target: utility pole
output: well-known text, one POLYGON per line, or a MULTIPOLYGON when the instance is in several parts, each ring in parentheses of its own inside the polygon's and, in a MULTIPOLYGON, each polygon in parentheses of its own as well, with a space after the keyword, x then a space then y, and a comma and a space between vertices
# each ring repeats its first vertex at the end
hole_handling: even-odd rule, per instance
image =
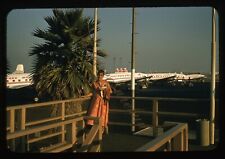
POLYGON ((210 144, 214 144, 215 134, 215 80, 216 62, 216 15, 215 11, 216 12, 215 8, 212 8, 212 42, 211 59, 211 88, 210 111, 210 140, 210 144))
POLYGON ((132 40, 131 55, 131 71, 132 69, 131 76, 131 86, 132 102, 132 116, 131 118, 132 124, 132 132, 136 131, 135 130, 135 126, 133 124, 135 124, 135 112, 134 114, 135 108, 135 98, 134 100, 135 94, 135 8, 132 8, 132 40))
POLYGON ((93 55, 93 73, 96 78, 97 73, 96 72, 97 68, 96 70, 97 64, 97 48, 96 44, 97 40, 97 8, 95 8, 94 15, 94 40, 93 55))

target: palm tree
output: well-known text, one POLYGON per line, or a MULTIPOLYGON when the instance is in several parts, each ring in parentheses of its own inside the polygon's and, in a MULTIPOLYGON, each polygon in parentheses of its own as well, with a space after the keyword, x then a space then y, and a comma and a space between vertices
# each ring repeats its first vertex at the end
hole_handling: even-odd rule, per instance
MULTIPOLYGON (((65 10, 53 9, 53 17, 49 16, 44 18, 48 25, 47 30, 42 30, 38 28, 34 30, 33 35, 40 38, 44 39, 44 44, 36 44, 32 49, 29 55, 36 57, 32 72, 33 76, 34 84, 39 96, 50 96, 53 100, 57 99, 58 100, 71 98, 80 96, 83 94, 87 94, 90 90, 90 83, 94 77, 92 70, 93 60, 93 45, 94 23, 93 19, 89 17, 82 17, 83 9, 77 9, 65 10)), ((98 49, 98 55, 105 58, 106 54, 102 51, 98 49)), ((97 45, 99 45, 100 39, 97 40, 97 45)), ((100 23, 98 20, 98 24, 100 23)))
MULTIPOLYGON (((38 29, 35 30, 33 34, 35 36, 41 38, 45 40, 45 44, 38 44, 34 46, 30 54, 31 56, 36 55, 36 58, 32 73, 33 73, 34 80, 35 86, 39 94, 40 95, 49 94, 54 99, 62 99, 80 96, 81 95, 80 88, 83 87, 85 93, 87 93, 89 88, 89 81, 93 78, 92 65, 93 59, 92 55, 93 49, 93 44, 94 22, 88 17, 82 17, 82 10, 80 9, 65 11, 54 9, 53 12, 54 17, 46 17, 45 19, 49 26, 47 30, 45 31, 38 29)), ((98 53, 99 56, 106 56, 106 54, 99 50, 98 53)))

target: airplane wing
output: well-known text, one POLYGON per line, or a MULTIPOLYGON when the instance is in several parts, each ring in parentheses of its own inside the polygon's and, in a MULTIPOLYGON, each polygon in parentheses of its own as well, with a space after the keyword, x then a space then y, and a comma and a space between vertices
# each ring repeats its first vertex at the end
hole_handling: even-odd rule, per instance
POLYGON ((185 75, 185 77, 179 78, 179 76, 176 80, 181 82, 185 82, 190 81, 188 82, 193 81, 205 81, 203 80, 207 78, 205 75, 201 74, 188 74, 190 75, 185 75))
POLYGON ((169 82, 174 80, 176 76, 177 75, 172 75, 174 76, 170 76, 165 78, 155 80, 151 80, 150 78, 150 82, 155 82, 153 83, 158 82, 156 83, 161 82, 169 82))
POLYGON ((136 79, 135 78, 135 82, 140 82, 138 81, 142 82, 141 81, 149 80, 153 77, 151 76, 147 76, 145 77, 140 78, 136 79))
MULTIPOLYGON (((111 84, 119 84, 117 85, 124 84, 130 84, 131 83, 131 79, 126 80, 128 79, 117 81, 115 81, 108 79, 109 80, 105 79, 111 84)), ((153 76, 146 76, 148 77, 143 77, 135 79, 135 83, 141 82, 147 80, 148 80, 153 76)))

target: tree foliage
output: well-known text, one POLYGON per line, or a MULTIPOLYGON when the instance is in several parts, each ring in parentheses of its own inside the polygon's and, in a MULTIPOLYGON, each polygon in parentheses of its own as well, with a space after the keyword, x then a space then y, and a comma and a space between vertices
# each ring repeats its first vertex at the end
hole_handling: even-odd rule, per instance
MULTIPOLYGON (((29 54, 31 56, 35 56, 34 66, 32 72, 33 76, 34 84, 39 96, 43 96, 47 95, 52 97, 54 99, 64 99, 78 97, 83 94, 82 93, 86 94, 91 90, 90 84, 94 77, 92 70, 93 64, 93 48, 94 20, 89 17, 82 17, 83 9, 77 9, 65 10, 53 9, 53 16, 49 16, 44 18, 48 25, 48 27, 45 31, 38 28, 34 30, 33 35, 44 40, 43 44, 35 44, 29 54)), ((98 49, 98 55, 105 58, 106 54, 102 51, 98 49)), ((100 41, 98 38, 97 47, 100 41)), ((98 20, 98 24, 100 23, 98 20)))

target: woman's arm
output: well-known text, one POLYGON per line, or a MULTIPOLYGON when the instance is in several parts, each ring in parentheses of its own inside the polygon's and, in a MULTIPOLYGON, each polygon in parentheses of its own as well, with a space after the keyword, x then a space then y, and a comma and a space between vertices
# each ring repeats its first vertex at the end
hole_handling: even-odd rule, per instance
POLYGON ((92 86, 94 90, 99 90, 99 85, 95 82, 94 83, 93 81, 92 86))
POLYGON ((111 87, 109 83, 109 82, 107 82, 107 86, 108 90, 110 93, 111 95, 112 91, 111 87))

